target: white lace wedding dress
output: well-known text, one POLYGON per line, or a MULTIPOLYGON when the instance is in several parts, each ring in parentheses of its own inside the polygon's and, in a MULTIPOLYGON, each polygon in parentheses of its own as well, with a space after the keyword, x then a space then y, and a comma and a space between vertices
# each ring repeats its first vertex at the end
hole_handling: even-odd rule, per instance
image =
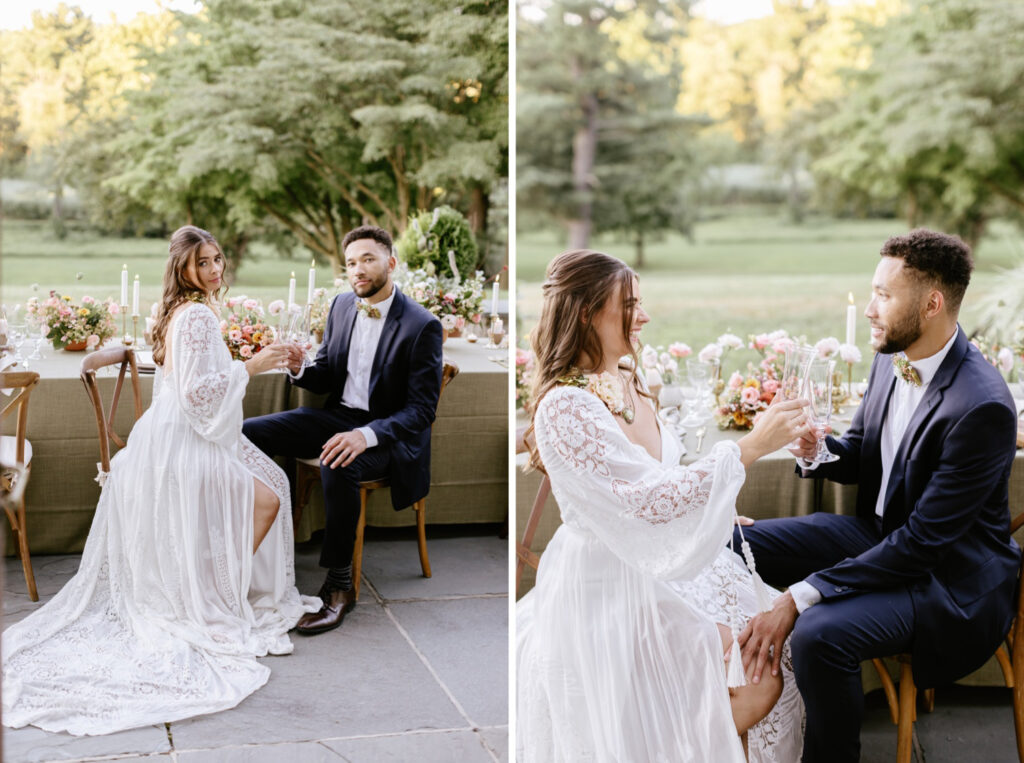
POLYGON ((283 472, 241 435, 242 403, 249 375, 241 362, 231 360, 214 313, 204 305, 188 305, 173 319, 170 369, 146 413, 137 422, 124 449, 113 457, 77 573, 49 603, 3 632, 3 723, 14 728, 30 724, 49 730, 94 735, 231 709, 268 680, 270 670, 255 657, 292 652, 287 632, 305 612, 319 609, 320 599, 300 596, 294 584, 293 543, 288 484, 283 472), (253 556, 254 476, 274 490, 281 502, 279 514, 257 553, 253 556))
MULTIPOLYGON (((565 385, 546 394, 534 417, 536 442, 564 521, 542 555, 535 588, 517 605, 517 746, 521 763, 552 763, 563 761, 744 763, 744 753, 732 720, 721 639, 715 623, 743 625, 757 610, 750 576, 739 557, 725 548, 732 532, 735 498, 746 476, 735 443, 718 443, 707 457, 687 467, 678 465, 681 452, 675 438, 662 431, 662 461, 628 440, 604 404, 589 391, 565 385)), ((784 693, 772 712, 748 733, 750 761, 798 761, 802 751, 803 706, 791 672, 787 645, 784 657, 784 693)))

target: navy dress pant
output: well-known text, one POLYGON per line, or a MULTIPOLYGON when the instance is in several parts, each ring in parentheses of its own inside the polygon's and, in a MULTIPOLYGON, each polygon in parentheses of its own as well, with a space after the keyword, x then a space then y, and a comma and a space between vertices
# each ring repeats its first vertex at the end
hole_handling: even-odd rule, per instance
MULTIPOLYGON (((914 612, 908 586, 878 591, 848 592, 840 597, 824 599, 798 615, 790 642, 795 678, 806 708, 806 721, 803 763, 856 763, 860 756, 860 730, 864 708, 860 665, 863 660, 910 651, 914 627, 914 612)), ((818 513, 802 517, 761 520, 742 530, 754 554, 757 569, 767 584, 780 588, 786 587, 814 573, 856 556, 880 542, 880 522, 830 514, 818 513)), ((739 548, 739 530, 734 530, 735 548, 739 548)))
MULTIPOLYGON (((324 568, 343 567, 351 564, 360 509, 359 485, 361 481, 385 477, 388 473, 389 451, 386 447, 376 446, 365 451, 346 467, 321 465, 321 478, 326 514, 325 534, 319 564, 324 568)), ((334 435, 366 425, 371 418, 368 412, 343 407, 330 409, 302 407, 295 409, 248 419, 243 423, 243 434, 270 457, 309 458, 319 457, 324 443, 334 435)))

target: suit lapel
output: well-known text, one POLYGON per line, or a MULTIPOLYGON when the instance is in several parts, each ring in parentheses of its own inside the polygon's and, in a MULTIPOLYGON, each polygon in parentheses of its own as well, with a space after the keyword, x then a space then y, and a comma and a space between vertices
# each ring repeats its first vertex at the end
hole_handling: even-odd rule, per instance
POLYGON ((353 294, 351 299, 346 300, 339 312, 337 327, 338 333, 338 350, 336 354, 339 370, 342 374, 346 374, 347 364, 347 357, 349 353, 353 329, 356 317, 355 297, 353 294))
POLYGON ((897 490, 903 482, 906 464, 909 453, 934 409, 941 403, 945 390, 953 381, 967 349, 967 338, 958 325, 956 339, 930 383, 926 392, 911 417, 895 454, 884 504, 884 517, 890 518, 889 505, 897 490))
POLYGON ((405 305, 404 296, 395 286, 395 295, 391 307, 388 312, 372 363, 368 393, 368 397, 372 397, 373 391, 379 379, 384 364, 384 360, 389 356, 390 350, 400 327, 405 305))

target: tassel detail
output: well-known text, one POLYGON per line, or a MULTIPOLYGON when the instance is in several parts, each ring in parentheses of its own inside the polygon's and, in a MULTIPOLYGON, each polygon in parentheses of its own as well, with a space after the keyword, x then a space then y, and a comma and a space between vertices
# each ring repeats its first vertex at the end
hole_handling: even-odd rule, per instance
POLYGON ((746 681, 743 669, 742 654, 738 642, 738 635, 734 630, 727 675, 727 688, 738 688, 746 685, 746 681))
POLYGON ((756 570, 756 566, 750 545, 743 536, 742 527, 737 525, 740 529, 741 545, 742 555, 746 565, 752 577, 752 587, 755 595, 756 603, 759 612, 764 613, 772 611, 772 598, 765 583, 756 570))

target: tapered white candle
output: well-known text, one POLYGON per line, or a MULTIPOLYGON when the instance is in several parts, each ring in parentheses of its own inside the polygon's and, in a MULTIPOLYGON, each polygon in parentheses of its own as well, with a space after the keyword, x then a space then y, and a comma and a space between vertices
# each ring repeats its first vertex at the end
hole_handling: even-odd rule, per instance
POLYGON ((493 286, 492 299, 492 314, 498 314, 498 303, 499 285, 500 273, 495 279, 493 286))
POLYGON ((849 305, 847 311, 846 336, 846 344, 855 345, 855 330, 857 315, 852 292, 850 292, 848 297, 849 301, 849 305))
POLYGON ((124 263, 121 275, 121 292, 119 305, 127 305, 128 293, 128 276, 127 265, 124 263))
POLYGON ((312 304, 314 299, 315 283, 316 272, 315 267, 315 260, 312 260, 309 272, 308 281, 307 304, 312 304))
POLYGON ((295 303, 295 295, 296 283, 295 274, 293 271, 290 276, 287 306, 290 310, 290 306, 295 303))
POLYGON ((139 316, 140 289, 140 283, 139 276, 136 274, 134 281, 133 288, 132 311, 133 316, 139 316))

